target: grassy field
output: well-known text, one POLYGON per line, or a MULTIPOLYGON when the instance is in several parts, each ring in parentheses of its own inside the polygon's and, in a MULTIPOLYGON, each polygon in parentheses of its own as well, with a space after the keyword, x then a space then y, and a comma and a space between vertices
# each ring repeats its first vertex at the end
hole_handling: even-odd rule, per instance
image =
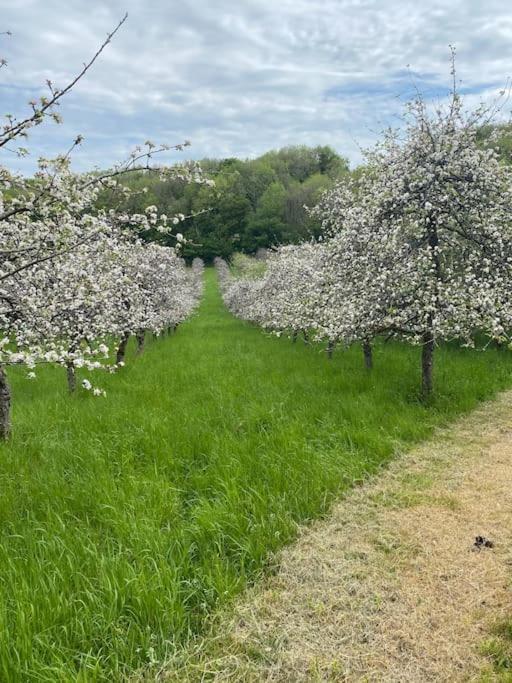
POLYGON ((197 315, 170 337, 151 342, 144 356, 132 361, 116 376, 102 376, 96 381, 109 392, 105 400, 82 394, 69 398, 63 369, 41 370, 39 380, 30 382, 11 372, 14 396, 14 434, 11 443, 0 446, 0 681, 114 681, 145 666, 155 666, 200 630, 206 614, 228 602, 266 566, 272 553, 295 536, 296 525, 321 514, 336 495, 390 458, 395 451, 427 437, 433 428, 472 408, 479 401, 510 384, 511 358, 507 352, 441 349, 436 360, 437 394, 432 406, 424 406, 415 397, 419 381, 419 350, 391 343, 376 348, 374 372, 364 372, 360 349, 336 353, 331 363, 317 348, 272 337, 234 318, 222 307, 213 271, 206 272, 206 295, 197 315))
POLYGON ((492 669, 483 676, 482 683, 486 683, 491 681, 501 683, 512 683, 512 620, 497 624, 492 635, 484 644, 481 651, 490 659, 492 669))

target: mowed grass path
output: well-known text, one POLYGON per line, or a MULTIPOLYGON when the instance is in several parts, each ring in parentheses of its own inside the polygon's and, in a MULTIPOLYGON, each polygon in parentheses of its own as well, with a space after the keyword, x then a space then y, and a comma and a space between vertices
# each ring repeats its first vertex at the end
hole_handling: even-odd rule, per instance
POLYGON ((14 437, 0 450, 0 681, 115 681, 132 672, 160 664, 191 636, 200 632, 206 615, 229 601, 263 570, 272 553, 294 537, 298 524, 321 514, 336 495, 390 458, 395 451, 428 436, 433 429, 510 384, 511 359, 508 351, 439 350, 436 372, 437 396, 432 406, 424 406, 415 398, 419 379, 419 350, 392 343, 376 348, 374 372, 364 371, 360 349, 337 352, 330 363, 319 348, 272 337, 232 317, 222 306, 214 271, 207 271, 205 297, 198 313, 172 336, 151 342, 142 358, 133 358, 118 375, 92 377, 109 392, 105 400, 82 393, 68 397, 62 368, 45 368, 34 383, 11 371, 14 397, 14 437))

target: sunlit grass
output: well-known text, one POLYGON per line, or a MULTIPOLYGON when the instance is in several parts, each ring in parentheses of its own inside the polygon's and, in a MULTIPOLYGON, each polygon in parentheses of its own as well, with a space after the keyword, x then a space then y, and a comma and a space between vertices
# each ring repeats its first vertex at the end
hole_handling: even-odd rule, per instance
POLYGON ((501 683, 512 683, 512 620, 501 622, 495 626, 493 636, 486 641, 482 646, 481 651, 489 660, 492 669, 482 676, 482 682, 492 680, 501 683))
POLYGON ((83 393, 67 397, 64 370, 46 368, 35 383, 11 372, 14 397, 14 433, 10 444, 0 446, 0 681, 112 681, 151 662, 164 660, 175 648, 200 631, 205 615, 232 598, 265 567, 270 554, 294 537, 296 525, 323 513, 334 496, 388 459, 397 450, 428 436, 436 425, 443 424, 510 383, 511 358, 507 352, 441 349, 436 360, 437 398, 427 407, 418 400, 419 350, 395 344, 377 346, 373 373, 364 371, 360 349, 336 353, 331 363, 318 348, 269 336, 229 315, 222 307, 213 272, 207 272, 206 297, 198 314, 173 336, 151 342, 142 358, 133 359, 118 375, 94 377, 108 392, 106 400, 83 393))

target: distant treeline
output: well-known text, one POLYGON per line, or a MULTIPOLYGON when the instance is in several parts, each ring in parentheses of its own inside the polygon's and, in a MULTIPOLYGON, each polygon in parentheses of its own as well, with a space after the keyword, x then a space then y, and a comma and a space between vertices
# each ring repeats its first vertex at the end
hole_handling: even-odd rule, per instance
MULTIPOLYGON (((181 213, 187 216, 199 214, 180 223, 176 230, 184 235, 187 241, 181 252, 189 262, 196 256, 210 263, 216 255, 228 259, 236 252, 254 254, 260 249, 283 244, 298 243, 320 235, 319 221, 309 216, 305 208, 314 206, 324 191, 332 186, 335 181, 349 174, 365 172, 362 166, 350 171, 347 159, 339 155, 330 146, 291 146, 271 151, 255 159, 243 160, 235 158, 217 159, 204 159, 199 162, 205 176, 215 181, 214 187, 175 180, 162 180, 155 176, 132 175, 128 181, 132 189, 141 188, 141 193, 130 196, 126 208, 131 212, 143 212, 148 205, 155 204, 161 212, 171 216, 181 213)), ((512 124, 498 126, 486 125, 479 130, 479 137, 481 145, 499 145, 504 163, 512 163, 512 124)), ((175 244, 175 239, 156 233, 144 237, 165 244, 175 244)))
MULTIPOLYGON (((199 162, 204 174, 215 181, 215 187, 153 178, 146 176, 132 177, 129 182, 132 189, 147 187, 148 192, 129 198, 127 207, 131 212, 138 211, 143 212, 146 206, 153 204, 162 212, 170 216, 181 213, 187 216, 206 211, 200 215, 187 219, 176 228, 188 240, 182 251, 188 261, 197 256, 209 262, 217 255, 227 259, 235 252, 255 253, 258 249, 280 244, 295 243, 319 234, 319 224, 309 216, 304 206, 314 206, 323 191, 331 187, 334 181, 349 172, 348 161, 328 146, 309 147, 295 146, 269 152, 254 160, 226 159, 204 159, 199 162)), ((167 237, 156 234, 152 238, 165 244, 167 237)))

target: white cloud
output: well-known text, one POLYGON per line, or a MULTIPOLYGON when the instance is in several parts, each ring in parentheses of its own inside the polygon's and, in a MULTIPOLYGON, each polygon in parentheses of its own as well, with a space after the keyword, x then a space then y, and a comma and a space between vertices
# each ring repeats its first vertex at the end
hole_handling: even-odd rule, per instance
MULTIPOLYGON (((472 98, 499 87, 507 78, 512 60, 512 12, 503 1, 457 0, 432 0, 426 5, 403 0, 210 0, 206 3, 189 0, 112 0, 108 3, 97 0, 19 0, 15 3, 0 0, 2 29, 12 31, 13 37, 0 36, 0 52, 10 63, 1 73, 0 88, 4 111, 17 112, 26 101, 39 92, 47 77, 59 85, 73 76, 127 9, 130 18, 99 60, 62 105, 65 125, 35 131, 30 142, 34 155, 61 152, 79 131, 87 140, 76 159, 76 167, 107 166, 131 146, 148 138, 171 143, 192 139, 192 157, 252 155, 286 144, 330 144, 356 162, 359 157, 358 144, 368 145, 383 126, 392 123, 400 105, 395 97, 408 95, 414 90, 404 68, 410 63, 420 86, 437 94, 449 83, 449 43, 457 45, 458 73, 472 98)), ((28 168, 27 163, 11 158, 3 162, 28 168)))

